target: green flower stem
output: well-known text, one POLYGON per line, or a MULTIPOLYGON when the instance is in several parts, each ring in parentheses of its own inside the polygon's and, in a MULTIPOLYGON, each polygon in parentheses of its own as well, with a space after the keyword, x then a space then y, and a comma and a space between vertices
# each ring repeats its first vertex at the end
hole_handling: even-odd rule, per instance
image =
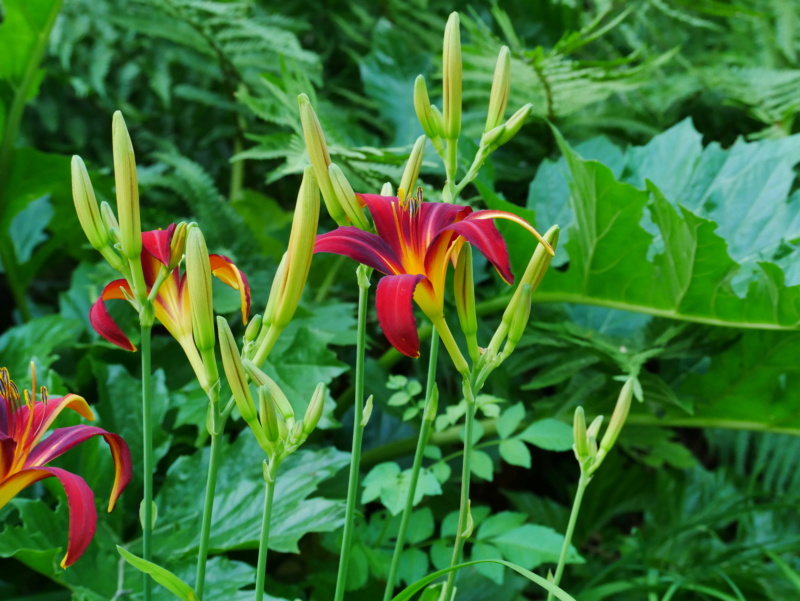
MULTIPOLYGON (((461 562, 465 540, 465 535, 469 520, 469 499, 474 426, 476 405, 471 381, 465 377, 464 388, 465 399, 467 404, 466 419, 464 434, 464 450, 458 526, 451 562, 451 568, 461 562)), ((452 571, 448 574, 443 601, 450 601, 454 591, 457 571, 452 571)))
MULTIPOLYGON (((553 581, 554 586, 558 586, 563 573, 569 548, 585 490, 591 480, 591 476, 586 475, 582 470, 572 507, 567 529, 553 581)), ((552 601, 553 596, 552 593, 548 593, 547 601, 552 601)))
POLYGON ((257 567, 255 595, 255 601, 262 601, 264 596, 264 586, 271 520, 271 516, 275 484, 279 462, 273 459, 265 471, 265 497, 261 529, 257 567))
POLYGON ((359 292, 357 346, 355 383, 354 427, 346 509, 343 538, 335 592, 334 601, 342 601, 344 596, 354 525, 356 502, 358 495, 358 486, 361 450, 364 428, 362 421, 364 398, 364 375, 365 359, 367 306, 370 270, 363 266, 359 266, 359 292))
MULTIPOLYGON (((143 439, 143 499, 142 503, 143 553, 143 558, 148 561, 152 561, 153 481, 154 464, 153 453, 152 395, 151 376, 151 337, 152 325, 141 324, 141 338, 140 343, 142 378, 142 417, 143 439)), ((149 575, 143 574, 144 601, 150 601, 152 594, 152 582, 149 575)))
POLYGON ((458 140, 457 139, 447 139, 445 142, 445 150, 443 160, 445 168, 447 180, 443 191, 442 200, 447 203, 451 203, 455 202, 458 193, 456 189, 456 184, 455 180, 457 175, 457 146, 458 140))
POLYGON ((224 424, 220 424, 220 432, 211 432, 211 447, 202 517, 200 541, 197 561, 195 590, 198 601, 202 601, 203 597, 212 518, 217 477, 220 463, 222 430, 224 429, 224 424))
MULTIPOLYGON (((397 536, 384 595, 384 601, 390 601, 396 581, 396 577, 400 558, 405 542, 409 521, 413 508, 414 500, 424 453, 431 431, 432 421, 423 417, 415 453, 407 497, 397 536)), ((435 330, 432 335, 426 386, 426 408, 434 392, 439 342, 438 334, 435 330)))

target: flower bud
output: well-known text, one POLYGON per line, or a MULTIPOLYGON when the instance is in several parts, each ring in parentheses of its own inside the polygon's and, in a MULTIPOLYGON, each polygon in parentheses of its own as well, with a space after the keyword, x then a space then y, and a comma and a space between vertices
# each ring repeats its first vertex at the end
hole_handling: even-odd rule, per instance
POLYGON ((590 456, 589 451, 589 445, 587 435, 584 409, 579 405, 575 410, 573 422, 574 452, 579 462, 581 462, 590 456))
POLYGON ((462 61, 460 35, 460 25, 458 13, 454 12, 450 15, 445 29, 443 51, 443 91, 444 137, 453 140, 457 139, 461 130, 462 95, 462 61))
POLYGON ((192 329, 195 343, 201 355, 206 352, 213 351, 215 340, 212 301, 212 289, 210 264, 206 244, 202 233, 197 225, 189 228, 186 245, 186 273, 192 320, 192 329))
POLYGON ((631 404, 633 393, 634 379, 630 378, 624 385, 618 397, 614 411, 612 415, 605 433, 600 443, 600 447, 601 451, 608 453, 615 443, 627 418, 631 404))
POLYGON ((475 303, 474 277, 471 244, 465 243, 459 253, 456 265, 454 280, 455 302, 460 326, 467 340, 470 355, 473 361, 477 361, 479 354, 476 337, 478 328, 475 303))
POLYGON ((488 132, 502 124, 509 97, 510 89, 510 74, 511 68, 510 53, 507 46, 503 46, 500 51, 497 61, 492 84, 489 106, 486 123, 484 131, 488 132))
POLYGON ((275 309, 278 299, 282 297, 286 281, 286 267, 288 260, 288 252, 284 254, 274 276, 267 304, 264 313, 262 322, 263 326, 262 332, 265 332, 273 324, 275 313, 275 309))
POLYGON ((490 148, 491 151, 498 146, 498 140, 502 137, 505 132, 505 125, 502 124, 483 134, 481 138, 481 146, 485 148, 490 148))
POLYGON ((310 435, 316 427, 322 415, 324 406, 326 388, 323 383, 319 383, 316 387, 305 413, 305 415, 302 421, 303 425, 303 432, 306 437, 310 435))
POLYGON ((120 229, 120 240, 122 253, 129 261, 138 261, 140 256, 142 247, 139 202, 138 183, 134 153, 131 141, 121 112, 117 111, 113 114, 112 129, 112 138, 113 156, 117 202, 117 213, 119 217, 120 229))
POLYGON ((117 243, 119 239, 119 224, 111 207, 107 202, 103 201, 100 206, 101 214, 104 224, 110 235, 112 242, 117 243))
POLYGON ((602 415, 600 415, 595 418, 587 429, 587 437, 590 441, 592 440, 596 440, 599 434, 599 431, 602 425, 604 419, 602 415))
POLYGON ((408 159, 400 183, 399 188, 410 193, 417 181, 420 171, 423 159, 426 142, 426 136, 421 136, 416 140, 408 159))
POLYGON ((255 341, 258 337, 261 328, 262 320, 261 316, 259 314, 255 314, 251 319, 247 326, 245 331, 244 338, 245 343, 250 343, 255 341))
POLYGON ((434 382, 433 388, 429 397, 426 401, 425 408, 424 406, 423 420, 430 422, 435 421, 438 410, 438 400, 439 396, 438 387, 434 382))
POLYGON ((184 222, 179 222, 175 228, 170 245, 170 256, 168 268, 170 272, 176 269, 179 265, 185 253, 188 225, 184 222))
POLYGON ((268 386, 262 386, 258 388, 259 408, 259 413, 261 425, 264 433, 267 439, 270 443, 274 443, 280 439, 280 430, 278 422, 278 418, 268 386))
POLYGON ((78 219, 89 242, 97 250, 101 250, 111 245, 109 232, 102 218, 89 175, 84 163, 80 157, 76 155, 72 157, 71 166, 73 198, 78 219))
POLYGON ((384 183, 381 189, 380 195, 385 196, 392 196, 393 194, 393 187, 391 183, 389 182, 385 182, 387 183, 384 183))
POLYGON ((531 310, 531 285, 523 282, 518 290, 519 295, 515 294, 516 302, 514 305, 509 326, 507 342, 504 348, 504 353, 510 353, 521 339, 528 322, 531 310))
POLYGON ((499 138, 497 141, 498 146, 506 143, 512 139, 518 132, 521 128, 530 113, 533 105, 529 103, 521 108, 508 119, 505 124, 505 131, 499 138))
POLYGON ((429 138, 433 139, 441 136, 442 131, 437 127, 433 117, 432 108, 427 89, 425 79, 422 75, 418 75, 415 81, 413 98, 416 115, 425 133, 429 138))
POLYGON ((278 410, 285 420, 293 422, 295 414, 293 409, 289 401, 277 383, 252 362, 246 358, 243 362, 245 370, 256 385, 260 387, 266 387, 269 391, 272 399, 278 410))
POLYGON ((309 272, 314 251, 320 208, 319 191, 312 167, 306 167, 298 196, 286 258, 285 284, 281 294, 276 301, 272 324, 282 330, 289 324, 299 303, 309 272))
POLYGON ((333 186, 328 171, 331 161, 327 146, 319 121, 306 94, 299 94, 298 99, 302 128, 310 161, 317 179, 328 212, 336 223, 343 226, 350 225, 346 214, 340 203, 333 186))
MULTIPOLYGON (((431 109, 434 126, 438 131, 443 132, 445 127, 444 122, 444 118, 437 106, 433 105, 432 104, 431 109)), ((437 146, 437 141, 441 152, 442 145, 441 144, 441 140, 437 139, 432 140, 435 147, 437 146)))
POLYGON ((365 231, 369 231, 372 229, 361 205, 356 197, 355 193, 349 182, 339 167, 335 164, 331 163, 328 168, 329 175, 335 192, 340 203, 351 224, 365 231))

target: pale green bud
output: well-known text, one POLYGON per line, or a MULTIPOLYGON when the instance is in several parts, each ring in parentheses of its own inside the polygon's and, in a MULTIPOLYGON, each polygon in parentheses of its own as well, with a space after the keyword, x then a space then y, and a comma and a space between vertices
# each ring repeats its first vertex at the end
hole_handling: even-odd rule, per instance
POLYGON ((170 257, 168 269, 171 271, 178 267, 184 255, 185 251, 188 226, 185 222, 179 222, 176 226, 171 243, 170 250, 170 257))
POLYGON ((509 353, 518 343, 521 339, 530 317, 531 307, 531 286, 527 283, 523 283, 518 290, 519 296, 515 295, 516 299, 510 321, 507 342, 503 353, 509 353))
POLYGON ((510 91, 510 74, 511 68, 510 53, 507 46, 503 46, 498 56, 492 84, 489 106, 486 123, 484 131, 488 132, 502 124, 509 97, 510 91))
POLYGON ((112 129, 112 142, 117 204, 117 210, 120 226, 120 240, 122 253, 129 261, 139 261, 142 246, 138 186, 135 157, 130 137, 123 118, 121 112, 117 111, 113 114, 112 129))
POLYGON ((422 164, 426 142, 426 136, 419 136, 414 145, 408 159, 400 182, 399 189, 406 191, 410 194, 418 179, 422 164))
POLYGON ((373 410, 374 396, 370 395, 367 399, 364 407, 360 424, 362 428, 366 427, 368 423, 371 416, 373 410))
POLYGON ((306 167, 298 196, 286 258, 285 285, 275 304, 274 315, 271 323, 282 330, 289 324, 299 303, 309 272, 313 256, 320 210, 319 189, 312 167, 306 167))
POLYGON ((304 417, 302 421, 303 425, 303 432, 306 437, 310 435, 316 427, 322 415, 324 406, 326 388, 323 383, 319 383, 316 387, 308 406, 304 417))
MULTIPOLYGON (((432 120, 436 129, 441 132, 445 132, 444 118, 441 112, 437 106, 433 105, 431 107, 432 116, 432 120)), ((433 141, 435 146, 437 141, 441 143, 441 140, 434 139, 433 141)))
POLYGON ((577 459, 580 462, 589 457, 589 446, 587 434, 587 430, 584 411, 582 407, 578 406, 575 411, 573 422, 574 452, 577 459))
POLYGON ((458 317, 462 330, 467 337, 476 334, 478 329, 475 302, 474 277, 471 244, 465 243, 459 253, 456 265, 454 279, 455 301, 458 317))
POLYGON ((481 146, 490 148, 498 146, 498 140, 502 137, 505 132, 505 124, 500 125, 495 127, 489 131, 483 134, 481 141, 481 146))
POLYGON ((255 341, 258 337, 261 328, 262 322, 261 315, 257 314, 250 318, 250 320, 245 331, 244 340, 247 344, 255 341))
POLYGON ((450 15, 445 29, 443 51, 443 95, 444 131, 443 137, 453 140, 458 138, 461 130, 462 96, 462 61, 460 35, 460 25, 458 13, 454 12, 450 15))
POLYGON ((415 111, 419 121, 425 133, 429 138, 433 139, 441 136, 442 130, 438 128, 433 115, 432 106, 429 97, 424 76, 420 75, 416 79, 414 85, 414 92, 413 96, 415 111))
POLYGON ((529 103, 521 108, 508 119, 505 124, 505 130, 496 142, 498 146, 506 143, 512 139, 518 132, 520 130, 532 109, 532 104, 529 103))
POLYGON ((202 354, 213 350, 215 341, 211 276, 210 264, 207 247, 202 233, 198 226, 189 228, 186 246, 186 274, 192 320, 192 331, 196 346, 202 354))
POLYGON ((383 184, 383 185, 380 192, 380 195, 385 196, 393 196, 394 194, 393 185, 389 182, 387 182, 383 184))
POLYGON ((107 202, 103 201, 100 206, 101 216, 106 228, 109 232, 112 242, 118 242, 119 238, 119 224, 111 206, 107 202))
POLYGON ((264 433, 267 439, 271 444, 281 439, 277 413, 268 386, 262 386, 257 389, 259 401, 259 413, 261 425, 264 433))
POLYGON ((358 200, 352 187, 342 171, 335 163, 331 163, 328 168, 329 175, 338 199, 350 222, 356 227, 365 231, 370 231, 371 227, 362 207, 358 200))
POLYGON ((340 203, 335 191, 328 172, 328 168, 331 163, 330 157, 325 139, 321 126, 307 95, 301 93, 298 98, 302 128, 310 161, 313 168, 328 212, 336 223, 343 226, 350 225, 346 214, 340 203))
POLYGON ((263 321, 264 332, 270 327, 274 320, 275 309, 278 299, 282 297, 286 281, 286 268, 288 260, 288 252, 284 254, 274 276, 267 304, 264 312, 263 321))
POLYGON ((111 245, 110 234, 102 218, 88 172, 84 163, 80 157, 76 155, 72 157, 71 168, 73 198, 78 219, 89 242, 97 250, 101 250, 111 245))
POLYGON ((287 421, 294 419, 294 411, 289 401, 277 383, 259 368, 254 363, 248 359, 244 359, 243 364, 247 373, 256 385, 260 387, 264 387, 268 389, 272 399, 278 410, 287 421))
POLYGON ((603 452, 608 453, 615 443, 627 418, 631 405, 633 394, 634 379, 630 378, 624 385, 618 397, 614 411, 611 417, 605 433, 600 443, 600 448, 603 452))
POLYGON ((438 386, 434 383, 430 396, 427 400, 425 406, 423 416, 423 420, 430 422, 435 421, 438 410, 438 399, 439 397, 438 386))

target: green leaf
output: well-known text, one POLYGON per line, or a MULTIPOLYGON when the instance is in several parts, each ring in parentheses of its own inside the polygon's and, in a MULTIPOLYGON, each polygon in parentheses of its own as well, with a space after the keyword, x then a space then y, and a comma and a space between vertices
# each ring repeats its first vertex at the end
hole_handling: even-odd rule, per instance
POLYGON ((398 577, 408 585, 425 576, 429 566, 428 555, 423 550, 415 548, 408 548, 401 553, 398 569, 398 577))
POLYGON ((134 555, 118 545, 117 549, 120 555, 130 564, 138 570, 151 576, 153 580, 163 586, 177 597, 183 601, 195 601, 197 598, 192 588, 171 572, 168 570, 158 565, 134 555))
POLYGON ((406 537, 409 544, 414 545, 422 542, 426 540, 434 534, 434 521, 432 512, 430 508, 425 507, 413 513, 410 519, 406 537))
POLYGON ((48 238, 44 231, 55 213, 47 196, 43 196, 31 202, 21 211, 15 215, 10 224, 9 233, 18 263, 23 264, 29 260, 35 248, 48 238))
POLYGON ((60 9, 62 3, 58 0, 4 0, 4 19, 0 28, 0 55, 4 57, 0 67, 0 80, 6 80, 14 89, 23 81, 30 61, 38 59, 35 55, 37 44, 41 44, 40 37, 45 36, 48 23, 60 9))
POLYGON ((5 331, 0 337, 0 354, 3 358, 3 366, 7 367, 12 377, 20 388, 28 384, 30 377, 30 362, 34 361, 39 371, 39 378, 46 377, 46 370, 58 357, 56 351, 72 347, 81 333, 81 325, 79 321, 62 317, 57 314, 34 319, 20 326, 13 327, 5 331))
MULTIPOLYGON (((411 468, 401 472, 399 465, 394 462, 384 462, 373 467, 364 479, 362 483, 364 490, 362 494, 362 503, 367 503, 379 499, 392 515, 398 515, 404 508, 410 485, 411 477, 411 468)), ((441 485, 430 469, 422 468, 420 471, 413 505, 417 505, 425 495, 442 495, 441 485)))
MULTIPOLYGON (((506 559, 515 563, 533 568, 546 562, 557 563, 564 540, 563 536, 552 529, 544 526, 529 524, 526 524, 492 538, 491 542, 497 547, 506 559)), ((574 547, 570 546, 567 556, 567 563, 579 563, 583 562, 574 547)))
MULTIPOLYGON (((477 542, 472 545, 471 554, 471 560, 480 560, 497 559, 501 557, 499 550, 491 544, 481 542, 477 542)), ((495 563, 482 563, 476 566, 477 571, 499 585, 503 584, 503 566, 495 563)))
POLYGON ((470 465, 470 469, 473 475, 488 481, 493 481, 493 463, 491 457, 485 452, 478 450, 473 451, 470 465))
POLYGON ((490 516, 481 524, 477 532, 476 539, 486 541, 521 526, 526 521, 526 516, 521 513, 505 511, 490 516))
POLYGON ((504 439, 509 438, 517 429, 525 416, 525 411, 523 403, 518 403, 505 410, 497 420, 497 431, 499 436, 504 439))
MULTIPOLYGON (((307 533, 333 531, 341 525, 344 513, 344 502, 320 497, 309 498, 319 484, 335 475, 349 460, 349 455, 330 447, 317 450, 300 450, 289 457, 281 466, 276 480, 270 537, 270 549, 281 552, 298 553, 298 540, 307 533)), ((233 444, 223 443, 215 500, 215 524, 210 543, 211 551, 218 553, 234 549, 254 549, 258 547, 263 499, 262 452, 249 432, 243 432, 233 444)), ((165 482, 157 498, 161 514, 159 523, 174 524, 173 528, 160 539, 159 546, 171 553, 193 553, 199 544, 199 522, 204 494, 205 478, 197 476, 207 472, 209 451, 207 447, 192 455, 180 457, 168 469, 165 482)))
POLYGON ((529 468, 531 467, 531 455, 529 450, 525 443, 518 439, 503 440, 499 446, 499 452, 502 459, 511 465, 529 468))
POLYGON ((431 561, 436 569, 443 569, 449 565, 452 557, 452 545, 447 542, 447 541, 439 539, 434 542, 430 549, 431 561))
POLYGON ((563 422, 549 418, 532 423, 517 437, 520 439, 543 449, 553 451, 566 451, 572 449, 573 439, 573 435, 572 428, 563 422))

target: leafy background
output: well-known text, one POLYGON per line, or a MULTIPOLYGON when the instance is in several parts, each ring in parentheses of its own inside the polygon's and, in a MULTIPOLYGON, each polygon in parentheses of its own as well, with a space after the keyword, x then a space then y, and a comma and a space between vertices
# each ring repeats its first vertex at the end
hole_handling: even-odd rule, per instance
MULTIPOLYGON (((466 105, 461 156, 468 158, 482 129, 496 53, 503 43, 511 48, 513 79, 510 109, 531 102, 534 116, 510 144, 498 151, 465 196, 466 203, 515 211, 541 228, 562 225, 558 255, 535 300, 532 324, 514 356, 491 379, 480 402, 470 558, 502 557, 544 574, 554 565, 577 476, 568 421, 578 403, 591 415, 610 413, 620 373, 637 373, 644 389, 615 452, 592 482, 580 517, 564 585, 581 600, 790 600, 798 596, 800 370, 800 199, 795 178, 800 149, 795 116, 800 109, 799 3, 793 0, 654 0, 474 3, 462 13, 466 105)), ((296 94, 307 92, 318 111, 335 159, 359 191, 377 191, 385 181, 397 183, 411 143, 421 133, 410 102, 413 79, 424 73, 436 102, 439 94, 441 31, 452 5, 438 0, 351 1, 347 3, 168 0, 5 0, 0 3, 0 260, 3 266, 0 359, 22 386, 31 359, 53 394, 75 391, 89 398, 103 426, 124 435, 137 458, 138 360, 98 339, 87 321, 88 308, 111 275, 85 242, 72 208, 68 162, 73 153, 87 160, 99 198, 112 201, 110 126, 112 111, 122 109, 136 147, 145 227, 156 228, 182 218, 199 222, 213 250, 231 256, 251 279, 255 309, 262 306, 285 242, 305 154, 296 106, 296 94)), ((318 380, 330 384, 329 413, 307 449, 284 466, 277 492, 267 589, 274 598, 326 600, 335 578, 351 424, 355 281, 352 263, 321 255, 315 260, 300 314, 277 348, 268 369, 300 406, 318 380)), ((139 482, 134 481, 116 512, 102 516, 94 542, 81 562, 65 571, 57 567, 65 544, 67 516, 62 492, 45 482, 0 509, 0 597, 16 601, 135 599, 138 577, 120 563, 115 544, 137 551, 139 482)), ((368 388, 377 404, 366 433, 360 519, 350 577, 352 600, 381 595, 418 426, 424 367, 391 351, 371 318, 368 388)), ((157 435, 157 559, 191 580, 206 444, 204 399, 172 341, 161 333, 155 340, 157 435)), ((441 403, 399 576, 406 584, 445 564, 454 533, 462 406, 456 378, 441 364, 441 403)), ((228 432, 209 579, 212 599, 248 599, 254 573, 260 456, 238 422, 228 432)), ((462 574, 459 599, 510 601, 542 597, 520 577, 488 564, 462 574)), ((111 466, 105 447, 88 444, 64 457, 63 465, 85 476, 103 502, 111 466)), ((510 294, 483 263, 478 264, 482 340, 491 334, 510 294)), ((531 241, 510 227, 506 231, 517 273, 528 259, 531 241)), ((430 152, 421 175, 426 194, 435 199, 444 174, 430 152)), ((216 305, 234 315, 236 300, 219 289, 216 305)), ((115 314, 131 333, 134 319, 121 308, 115 314)))

